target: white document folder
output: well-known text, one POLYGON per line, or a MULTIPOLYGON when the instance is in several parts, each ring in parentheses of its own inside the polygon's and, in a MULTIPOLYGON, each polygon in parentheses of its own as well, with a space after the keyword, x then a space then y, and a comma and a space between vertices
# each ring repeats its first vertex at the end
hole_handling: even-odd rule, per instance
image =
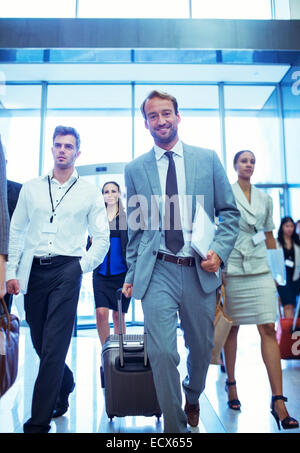
POLYGON ((211 221, 203 207, 201 203, 197 204, 196 212, 193 224, 191 243, 192 248, 204 259, 206 259, 208 250, 210 249, 210 246, 213 241, 216 230, 216 225, 211 221))
POLYGON ((268 265, 269 265, 272 275, 273 279, 280 285, 285 286, 286 284, 286 271, 284 257, 284 252, 282 248, 277 248, 279 249, 268 249, 267 252, 268 265))

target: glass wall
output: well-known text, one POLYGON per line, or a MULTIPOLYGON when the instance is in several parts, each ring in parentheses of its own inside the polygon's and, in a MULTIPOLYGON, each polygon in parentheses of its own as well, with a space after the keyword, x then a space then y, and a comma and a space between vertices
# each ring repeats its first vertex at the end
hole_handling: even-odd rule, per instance
POLYGON ((89 0, 79 0, 78 7, 78 17, 115 18, 189 18, 189 2, 185 0, 164 0, 163 2, 160 0, 151 0, 151 2, 144 0, 111 0, 107 1, 89 0))
POLYGON ((300 66, 293 66, 287 74, 281 84, 282 102, 284 129, 287 180, 292 186, 289 191, 289 205, 290 211, 294 219, 300 219, 300 154, 299 150, 300 136, 300 66))
POLYGON ((249 86, 238 85, 234 86, 224 86, 224 93, 226 138, 227 173, 232 182, 236 177, 232 162, 235 154, 241 150, 250 150, 256 155, 256 168, 253 177, 253 183, 281 183, 285 180, 281 161, 280 134, 278 112, 278 108, 275 85, 259 86, 249 86))
MULTIPOLYGON (((71 125, 77 129, 80 134, 82 145, 81 154, 78 161, 78 165, 85 165, 97 163, 127 161, 131 160, 132 154, 131 113, 131 85, 113 85, 109 84, 99 85, 71 85, 49 85, 48 92, 46 131, 46 145, 50 148, 54 129, 58 124, 71 125)), ((45 169, 52 165, 52 157, 49 152, 45 158, 45 169)))
POLYGON ((150 2, 147 0, 111 0, 107 1, 101 0, 18 0, 0 0, 0 17, 47 18, 73 18, 77 17, 82 18, 196 18, 253 19, 260 19, 289 18, 289 0, 167 0, 162 1, 158 0, 153 0, 150 2))
POLYGON ((253 0, 249 1, 237 0, 196 0, 192 0, 192 14, 193 18, 213 18, 236 19, 271 19, 272 15, 271 1, 267 0, 253 0))
POLYGON ((290 188, 289 194, 290 196, 289 202, 290 200, 290 211, 295 222, 298 220, 300 220, 300 185, 299 183, 297 188, 290 188))
POLYGON ((41 115, 41 85, 8 85, 2 87, 0 95, 0 131, 2 142, 5 148, 7 163, 7 178, 22 183, 38 175, 39 171, 40 137, 41 115))
POLYGON ((37 18, 37 17, 46 18, 70 18, 75 17, 76 7, 76 0, 37 0, 0 0, 0 17, 37 18))

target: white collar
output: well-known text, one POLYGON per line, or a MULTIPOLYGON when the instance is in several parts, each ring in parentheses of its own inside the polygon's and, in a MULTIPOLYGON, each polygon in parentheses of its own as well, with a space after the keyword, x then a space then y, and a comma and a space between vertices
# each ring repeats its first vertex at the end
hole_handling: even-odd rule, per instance
MULTIPOLYGON (((181 140, 178 140, 171 150, 169 151, 173 151, 176 154, 181 157, 183 157, 183 148, 181 140)), ((155 144, 154 146, 155 156, 156 160, 160 160, 163 155, 164 155, 166 151, 167 150, 163 149, 155 144)))
MULTIPOLYGON (((75 167, 74 170, 72 174, 69 179, 62 185, 67 184, 69 184, 75 180, 79 178, 78 172, 77 171, 75 167)), ((44 179, 48 178, 49 175, 50 179, 56 182, 58 182, 53 176, 53 169, 45 175, 43 176, 43 180, 44 179)))

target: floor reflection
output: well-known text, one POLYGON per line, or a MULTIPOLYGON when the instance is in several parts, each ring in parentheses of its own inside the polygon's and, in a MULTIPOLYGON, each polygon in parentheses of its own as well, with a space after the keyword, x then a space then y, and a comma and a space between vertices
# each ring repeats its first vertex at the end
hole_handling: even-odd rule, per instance
MULTIPOLYGON (((242 404, 240 412, 230 410, 227 405, 227 395, 224 389, 226 376, 221 371, 219 366, 213 365, 209 367, 205 392, 200 399, 200 427, 191 429, 193 433, 278 433, 275 422, 270 413, 270 393, 268 380, 265 368, 260 355, 259 339, 255 326, 243 326, 240 330, 236 377, 238 385, 239 398, 242 404)), ((73 337, 67 358, 67 362, 75 374, 76 386, 70 397, 70 408, 64 416, 52 420, 50 433, 161 433, 163 429, 163 420, 158 421, 155 417, 115 417, 112 422, 108 418, 105 410, 103 389, 101 387, 100 374, 101 352, 99 339, 95 330, 79 331, 77 337, 73 337)), ((23 424, 30 416, 31 401, 34 382, 38 371, 39 360, 32 346, 28 327, 21 327, 19 354, 19 370, 17 380, 10 390, 0 400, 0 433, 21 433, 23 424)), ((299 393, 300 371, 300 360, 294 361, 282 361, 283 371, 284 393, 289 399, 288 408, 291 416, 300 419, 300 397, 299 393)), ((180 373, 185 376, 185 350, 182 336, 179 331, 178 345, 181 356, 180 373)), ((300 429, 296 429, 288 432, 299 433, 300 429)), ((137 327, 133 333, 140 333, 137 327)))

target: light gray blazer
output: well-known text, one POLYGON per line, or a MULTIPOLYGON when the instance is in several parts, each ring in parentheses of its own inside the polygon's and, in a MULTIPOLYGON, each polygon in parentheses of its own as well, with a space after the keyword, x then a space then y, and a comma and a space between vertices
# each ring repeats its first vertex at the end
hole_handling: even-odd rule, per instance
MULTIPOLYGON (((161 189, 154 149, 129 163, 125 168, 125 182, 127 190, 128 242, 126 256, 128 268, 125 282, 133 284, 133 298, 142 299, 148 287, 159 248, 162 231, 162 217, 161 206, 153 201, 153 195, 161 196, 161 189), (137 229, 138 220, 140 223, 137 229), (153 228, 153 224, 158 226, 153 228)), ((186 194, 192 196, 192 219, 194 219, 196 204, 196 195, 204 195, 204 207, 210 219, 214 222, 214 216, 218 216, 220 220, 218 229, 210 248, 215 251, 225 264, 233 247, 239 231, 239 220, 240 214, 236 206, 232 190, 221 162, 214 151, 190 146, 183 143, 183 150, 186 180, 186 194)), ((201 286, 207 294, 216 289, 221 283, 221 277, 213 273, 203 271, 200 265, 201 258, 196 254, 196 267, 201 286)))
POLYGON ((238 182, 231 186, 235 197, 236 203, 241 215, 239 223, 240 231, 231 254, 228 260, 226 268, 226 275, 234 276, 265 273, 270 271, 267 256, 267 250, 264 240, 255 245, 252 239, 256 231, 271 232, 275 227, 273 220, 273 202, 271 197, 251 184, 251 203, 249 203, 238 182))

